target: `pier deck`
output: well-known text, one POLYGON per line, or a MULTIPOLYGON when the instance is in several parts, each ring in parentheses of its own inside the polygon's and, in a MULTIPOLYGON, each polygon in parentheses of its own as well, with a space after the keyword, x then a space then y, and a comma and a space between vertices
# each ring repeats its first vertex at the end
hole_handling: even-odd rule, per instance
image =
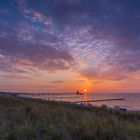
POLYGON ((93 100, 81 101, 76 101, 73 103, 82 103, 93 102, 97 102, 106 101, 110 101, 121 100, 125 100, 125 98, 112 98, 108 99, 97 99, 93 100))

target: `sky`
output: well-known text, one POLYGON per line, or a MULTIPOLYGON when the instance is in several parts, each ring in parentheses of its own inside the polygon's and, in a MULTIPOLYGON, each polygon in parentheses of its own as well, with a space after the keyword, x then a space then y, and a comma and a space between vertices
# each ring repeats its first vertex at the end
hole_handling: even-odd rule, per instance
POLYGON ((140 92, 140 0, 0 0, 0 91, 11 91, 44 92, 74 92, 77 90, 82 91, 86 88, 88 92, 96 93, 113 93, 128 92, 132 93, 136 92, 140 92))

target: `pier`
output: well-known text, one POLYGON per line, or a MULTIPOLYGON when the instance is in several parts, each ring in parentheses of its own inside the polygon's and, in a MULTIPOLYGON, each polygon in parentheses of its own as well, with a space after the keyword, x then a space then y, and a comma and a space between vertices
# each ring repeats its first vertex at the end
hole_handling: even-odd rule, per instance
MULTIPOLYGON (((28 98, 41 98, 39 99, 43 98, 46 98, 51 99, 51 98, 55 99, 59 99, 59 98, 63 99, 68 98, 77 98, 81 96, 81 95, 85 95, 82 93, 77 92, 73 93, 30 93, 22 92, 24 93, 20 92, 0 92, 0 96, 9 96, 28 98)), ((77 103, 75 104, 80 103, 84 103, 95 102, 110 101, 125 100, 125 98, 110 98, 106 99, 99 99, 89 100, 83 101, 85 100, 75 101, 71 103, 77 103)))
POLYGON ((65 97, 69 96, 72 97, 70 96, 84 95, 84 94, 79 92, 71 93, 34 93, 20 92, 0 92, 0 95, 7 96, 23 97, 28 97, 26 98, 30 97, 37 98, 43 97, 42 98, 46 96, 49 97, 64 97, 65 95, 65 97))
POLYGON ((112 98, 108 99, 97 99, 93 100, 81 101, 77 101, 73 103, 82 103, 93 102, 97 102, 106 101, 110 101, 121 100, 125 100, 125 98, 112 98))

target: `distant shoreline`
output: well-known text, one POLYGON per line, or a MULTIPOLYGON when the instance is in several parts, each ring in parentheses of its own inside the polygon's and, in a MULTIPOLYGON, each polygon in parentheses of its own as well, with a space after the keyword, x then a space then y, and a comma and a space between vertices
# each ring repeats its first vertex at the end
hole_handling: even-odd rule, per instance
MULTIPOLYGON (((53 99, 50 94, 48 97, 45 96, 45 99, 42 98, 44 98, 43 96, 41 97, 41 96, 38 98, 34 98, 32 99, 37 99, 41 98, 40 99, 45 100, 47 99, 52 100, 59 99, 57 100, 61 99, 60 100, 62 99, 64 101, 63 99, 77 99, 75 98, 79 99, 78 98, 80 99, 81 95, 77 95, 75 92, 73 95, 73 92, 71 96, 69 96, 65 97, 58 94, 58 95, 60 95, 55 97, 54 95, 53 99)), ((105 102, 103 101, 103 97, 101 96, 102 97, 102 98, 97 98, 100 97, 100 95, 105 95, 103 94, 90 94, 87 96, 93 95, 95 102, 99 100, 101 102, 97 103, 99 104, 98 106, 96 102, 93 106, 96 106, 101 107, 102 102, 105 102)), ((3 96, 12 96, 16 97, 17 95, 13 93, 12 95, 10 91, 9 94, 6 94, 2 92, 0 92, 0 95, 3 96)), ((127 111, 133 112, 138 111, 139 113, 140 109, 132 108, 132 109, 128 107, 126 107, 127 111)), ((107 100, 105 101, 107 102, 102 104, 106 104, 108 108, 112 108, 113 110, 114 106, 109 106, 107 100)), ((122 98, 119 99, 123 99, 127 93, 121 93, 122 96, 123 94, 122 98)), ((29 96, 25 97, 21 97, 23 98, 33 98, 31 97, 32 96, 29 96)), ((116 98, 115 97, 115 96, 111 99, 117 99, 119 96, 117 97, 116 95, 116 98)), ((75 102, 79 101, 77 100, 73 101, 75 102)), ((130 94, 128 95, 134 95, 132 94, 128 93, 130 94)), ((67 100, 66 102, 71 102, 67 100)), ((119 104, 118 102, 118 105, 116 101, 116 103, 118 106, 119 104)), ((120 105, 120 107, 122 106, 124 105, 120 105)), ((140 95, 137 93, 136 93, 136 94, 140 95)), ((109 99, 110 101, 111 98, 109 99)), ((57 94, 56 92, 55 94, 57 94)), ((111 93, 110 95, 112 95, 111 93)), ((119 94, 115 94, 117 95, 119 94)), ((89 100, 91 100, 90 98, 89 100)))

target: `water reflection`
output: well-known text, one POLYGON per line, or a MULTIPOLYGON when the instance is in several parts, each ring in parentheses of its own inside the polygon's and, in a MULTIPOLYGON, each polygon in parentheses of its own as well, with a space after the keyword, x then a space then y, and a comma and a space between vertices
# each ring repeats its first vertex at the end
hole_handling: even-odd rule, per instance
POLYGON ((88 101, 89 100, 89 96, 86 94, 84 94, 83 97, 82 101, 83 100, 84 101, 88 101))

